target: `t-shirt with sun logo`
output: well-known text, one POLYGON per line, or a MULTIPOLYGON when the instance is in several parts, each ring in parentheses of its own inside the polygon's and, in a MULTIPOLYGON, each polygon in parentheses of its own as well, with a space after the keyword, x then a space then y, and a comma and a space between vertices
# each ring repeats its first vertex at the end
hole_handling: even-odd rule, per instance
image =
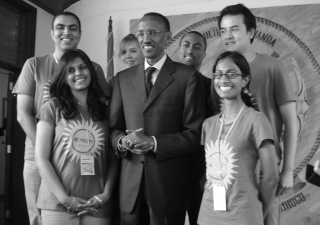
MULTIPOLYGON (((58 67, 58 64, 54 58, 53 54, 51 53, 46 55, 37 57, 33 57, 27 60, 24 65, 18 80, 17 81, 12 92, 18 94, 27 95, 34 98, 33 115, 36 116, 43 104, 50 96, 50 86, 56 71, 58 67)), ((104 92, 105 96, 110 96, 109 88, 105 78, 101 66, 93 62, 92 62, 98 77, 99 84, 104 92)), ((34 160, 34 143, 26 136, 25 159, 34 160)))
POLYGON ((220 141, 220 158, 219 160, 218 137, 221 123, 220 121, 221 113, 204 121, 202 131, 201 144, 205 145, 206 163, 206 176, 210 189, 206 188, 204 192, 198 219, 198 223, 208 225, 214 224, 225 225, 247 225, 251 224, 258 225, 263 225, 262 205, 258 198, 258 186, 255 173, 255 169, 259 158, 258 149, 264 140, 274 140, 272 129, 270 123, 264 114, 246 106, 237 121, 227 140, 223 141, 232 125, 232 123, 224 125, 220 141), (212 185, 217 185, 222 183, 226 190, 226 211, 213 211, 213 192, 212 185), (219 165, 221 168, 221 176, 219 172, 219 165))
MULTIPOLYGON (((39 120, 47 121, 55 127, 54 137, 50 161, 59 179, 68 195, 78 197, 87 200, 96 195, 103 193, 106 179, 108 159, 115 157, 113 151, 108 146, 109 127, 108 120, 100 121, 93 121, 89 112, 86 106, 78 105, 79 114, 74 118, 65 120, 59 112, 57 105, 57 99, 54 98, 46 102, 36 117, 39 120), (94 159, 94 175, 81 175, 81 155, 91 155, 94 159)), ((42 180, 38 196, 37 207, 43 209, 62 211, 67 211, 67 208, 60 203, 56 197, 42 180)), ((110 218, 112 209, 112 204, 108 202, 101 208, 95 216, 99 217, 110 218)))

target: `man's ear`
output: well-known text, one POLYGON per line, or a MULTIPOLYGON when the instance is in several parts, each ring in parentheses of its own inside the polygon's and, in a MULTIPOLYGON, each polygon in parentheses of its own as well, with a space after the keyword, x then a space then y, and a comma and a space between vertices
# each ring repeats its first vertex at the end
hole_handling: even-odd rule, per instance
POLYGON ((172 34, 170 30, 168 33, 167 31, 166 37, 166 41, 170 40, 172 38, 172 34))
POLYGON ((53 35, 54 31, 53 32, 52 28, 50 34, 52 39, 53 39, 53 35))
POLYGON ((180 47, 178 47, 174 52, 174 54, 179 55, 180 47))
POLYGON ((255 33, 255 29, 253 28, 251 28, 248 32, 248 33, 250 37, 251 40, 253 38, 255 33))

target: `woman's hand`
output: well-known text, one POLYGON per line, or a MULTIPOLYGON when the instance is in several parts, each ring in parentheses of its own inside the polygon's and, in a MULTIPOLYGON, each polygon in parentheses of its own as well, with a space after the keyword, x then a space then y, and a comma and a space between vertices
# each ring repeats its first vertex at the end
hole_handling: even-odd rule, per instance
POLYGON ((79 203, 78 208, 82 211, 78 213, 78 217, 79 216, 89 213, 92 213, 92 210, 95 210, 96 212, 94 214, 99 211, 97 209, 101 207, 102 206, 102 202, 101 204, 98 199, 94 196, 93 197, 88 200, 89 201, 82 202, 82 204, 80 204, 79 203))
POLYGON ((95 214, 99 211, 94 207, 90 207, 90 206, 84 208, 80 207, 82 205, 87 203, 88 201, 77 197, 69 196, 67 197, 66 197, 62 203, 67 209, 70 212, 80 212, 79 214, 85 211, 83 214, 89 213, 94 215, 95 214))

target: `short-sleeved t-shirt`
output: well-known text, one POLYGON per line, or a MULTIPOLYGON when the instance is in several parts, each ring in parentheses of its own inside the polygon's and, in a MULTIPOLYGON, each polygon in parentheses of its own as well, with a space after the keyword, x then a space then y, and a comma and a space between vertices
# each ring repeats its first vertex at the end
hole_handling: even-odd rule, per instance
MULTIPOLYGON (((108 147, 109 125, 107 120, 101 121, 93 121, 86 106, 78 106, 79 112, 75 118, 66 120, 59 111, 57 105, 57 101, 55 98, 47 101, 39 112, 36 117, 39 120, 47 121, 55 127, 54 137, 50 161, 59 179, 68 195, 82 198, 87 200, 96 195, 103 193, 106 179, 108 158, 113 156, 109 154, 114 154, 110 149, 108 153, 108 147), (81 175, 81 156, 85 155, 94 156, 94 175, 81 175)), ((50 190, 42 179, 37 201, 37 207, 41 209, 45 209, 61 211, 67 211, 66 207, 61 204, 56 197, 50 190)), ((102 217, 109 218, 111 211, 110 204, 105 204, 102 208, 98 210, 97 217, 102 217)))
POLYGON ((280 112, 279 107, 288 102, 292 101, 296 101, 296 97, 294 91, 292 82, 290 79, 289 75, 286 71, 283 63, 281 60, 271 57, 259 54, 256 54, 255 58, 250 64, 251 77, 250 90, 255 96, 258 104, 259 110, 265 114, 269 120, 271 124, 273 131, 275 135, 275 146, 277 151, 277 155, 280 159, 281 157, 280 138, 283 125, 283 121, 280 112))
MULTIPOLYGON (((34 57, 27 60, 24 65, 22 71, 16 84, 12 92, 13 93, 31 96, 34 98, 34 104, 33 111, 34 117, 38 113, 42 106, 45 101, 49 98, 50 86, 56 70, 58 68, 58 64, 55 60, 52 53, 50 54, 38 57, 34 57)), ((93 62, 93 64, 97 74, 99 83, 106 96, 110 96, 109 88, 106 82, 103 71, 100 65, 93 62)), ((25 146, 25 159, 34 160, 34 145, 31 140, 27 136, 25 146)))
POLYGON ((203 124, 201 143, 205 146, 206 162, 206 171, 207 183, 210 183, 210 190, 205 190, 202 201, 198 219, 199 224, 211 225, 215 224, 224 225, 246 225, 250 224, 263 225, 262 205, 258 198, 258 185, 256 179, 255 170, 258 159, 259 159, 258 150, 261 144, 265 140, 275 140, 270 123, 264 114, 246 106, 237 121, 227 140, 224 142, 227 133, 232 125, 232 123, 224 125, 220 141, 220 162, 222 170, 222 180, 219 173, 219 162, 218 137, 221 123, 220 120, 221 113, 213 117, 206 119, 203 124), (212 185, 218 185, 220 181, 226 189, 227 211, 213 211, 213 192, 212 185))

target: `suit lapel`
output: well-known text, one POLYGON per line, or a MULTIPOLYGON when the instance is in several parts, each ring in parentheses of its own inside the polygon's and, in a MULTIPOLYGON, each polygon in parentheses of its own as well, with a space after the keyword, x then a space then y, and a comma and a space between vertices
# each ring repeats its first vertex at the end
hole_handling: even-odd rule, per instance
POLYGON ((147 100, 147 96, 145 84, 145 80, 144 63, 140 63, 142 64, 139 64, 136 74, 133 80, 133 84, 135 88, 143 103, 146 104, 147 100))
POLYGON ((170 83, 174 80, 172 76, 170 75, 177 71, 176 70, 175 66, 172 60, 168 57, 167 58, 164 64, 159 73, 155 83, 151 91, 148 99, 147 100, 145 107, 145 109, 165 90, 170 83))

